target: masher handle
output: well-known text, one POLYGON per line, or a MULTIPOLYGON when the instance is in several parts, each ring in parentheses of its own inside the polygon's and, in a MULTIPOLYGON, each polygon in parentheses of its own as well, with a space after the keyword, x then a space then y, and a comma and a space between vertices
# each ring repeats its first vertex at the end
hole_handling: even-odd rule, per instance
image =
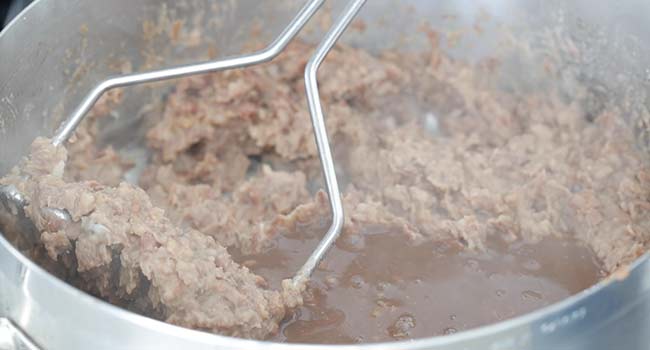
POLYGON ((319 94, 317 78, 317 72, 322 62, 351 22, 363 6, 367 0, 351 0, 340 16, 331 27, 316 49, 306 66, 304 75, 306 92, 313 129, 315 139, 319 154, 329 200, 331 212, 331 224, 327 232, 310 256, 293 278, 293 282, 295 286, 305 283, 331 246, 339 236, 344 224, 344 212, 334 164, 332 156, 319 94))
POLYGON ((249 54, 240 55, 214 61, 184 65, 146 72, 123 75, 106 79, 92 89, 70 116, 59 128, 52 139, 53 145, 57 146, 63 144, 72 134, 103 93, 114 88, 178 78, 198 74, 245 67, 270 61, 278 56, 323 4, 325 0, 309 0, 275 40, 262 50, 249 54))

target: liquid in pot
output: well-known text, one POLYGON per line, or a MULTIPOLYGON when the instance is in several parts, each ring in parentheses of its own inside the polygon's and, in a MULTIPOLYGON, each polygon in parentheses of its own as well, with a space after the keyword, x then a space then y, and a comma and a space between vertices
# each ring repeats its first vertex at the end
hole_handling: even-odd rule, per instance
MULTIPOLYGON (((314 274, 305 297, 305 304, 289 314, 282 324, 280 333, 271 340, 304 343, 345 343, 390 341, 449 334, 508 319, 553 303, 591 286, 605 275, 592 250, 574 240, 549 238, 533 244, 519 242, 507 243, 493 238, 484 252, 467 252, 458 241, 433 241, 415 245, 405 242, 403 235, 385 227, 366 227, 351 244, 344 235, 336 244, 314 274)), ((234 254, 236 260, 243 262, 256 273, 266 278, 272 286, 277 287, 288 271, 296 270, 319 240, 317 234, 305 238, 303 232, 322 232, 325 227, 309 223, 299 228, 301 232, 284 232, 274 248, 263 254, 243 256, 234 254)))

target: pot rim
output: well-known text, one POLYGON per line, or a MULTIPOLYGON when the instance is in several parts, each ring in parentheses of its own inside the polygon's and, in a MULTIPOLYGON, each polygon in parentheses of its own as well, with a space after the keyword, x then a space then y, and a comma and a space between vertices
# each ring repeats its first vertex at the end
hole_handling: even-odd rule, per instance
POLYGON ((525 327, 537 321, 543 320, 556 313, 561 312, 598 293, 610 286, 625 279, 641 265, 647 263, 650 258, 650 253, 646 253, 637 259, 628 267, 629 273, 622 279, 610 277, 578 293, 552 304, 523 315, 518 316, 513 318, 449 335, 437 336, 392 342, 332 345, 327 344, 285 343, 244 339, 199 331, 178 326, 137 314, 106 302, 72 286, 52 275, 25 256, 6 240, 0 230, 0 251, 5 250, 32 274, 34 279, 44 279, 54 287, 62 290, 80 303, 88 304, 111 316, 116 320, 129 323, 135 326, 150 329, 180 338, 214 346, 228 346, 245 349, 266 349, 270 346, 274 349, 301 349, 322 350, 335 348, 340 350, 351 349, 384 349, 388 346, 392 349, 424 349, 449 345, 473 339, 478 339, 488 335, 497 333, 510 329, 525 327))
MULTIPOLYGON (((95 307, 99 312, 107 314, 115 321, 128 323, 134 327, 154 330, 184 340, 209 346, 247 349, 282 350, 309 349, 314 350, 337 349, 387 349, 425 349, 452 345, 513 329, 525 329, 533 323, 547 319, 555 314, 564 312, 616 283, 626 279, 628 275, 640 269, 641 264, 649 264, 650 252, 645 253, 626 268, 629 273, 620 279, 611 276, 584 290, 552 304, 516 317, 449 335, 437 336, 390 342, 353 344, 331 344, 283 343, 267 341, 250 340, 216 334, 185 328, 134 313, 116 306, 76 288, 57 278, 29 259, 8 242, 0 230, 0 255, 5 251, 36 279, 43 280, 53 287, 61 290, 79 303, 95 307)), ((0 40, 33 9, 45 0, 35 0, 8 23, 0 33, 0 40)), ((29 336, 29 329, 24 330, 29 336)))

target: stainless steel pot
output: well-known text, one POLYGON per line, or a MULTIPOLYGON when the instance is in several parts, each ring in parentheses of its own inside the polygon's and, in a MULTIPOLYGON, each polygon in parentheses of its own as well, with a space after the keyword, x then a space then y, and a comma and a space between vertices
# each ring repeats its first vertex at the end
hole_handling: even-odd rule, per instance
MULTIPOLYGON (((267 1, 82 0, 37 0, 0 34, 0 174, 5 172, 23 155, 34 136, 52 133, 53 126, 77 104, 84 93, 99 80, 114 72, 118 62, 129 61, 136 70, 197 60, 216 50, 218 56, 239 53, 253 28, 262 23, 262 37, 274 37, 301 4, 299 0, 267 1), (193 43, 172 43, 165 30, 142 36, 143 22, 168 26, 167 19, 185 18, 185 28, 201 28, 204 34, 193 43)), ((515 319, 453 335, 386 344, 331 346, 274 344, 231 338, 184 329, 130 313, 94 298, 58 280, 27 259, 0 235, 0 349, 179 349, 297 349, 354 348, 383 349, 647 349, 650 342, 650 264, 648 254, 636 261, 626 276, 606 281, 559 303, 515 319)), ((366 31, 345 34, 344 41, 374 50, 390 47, 415 51, 427 43, 419 29, 424 21, 444 34, 473 27, 457 45, 449 48, 450 54, 472 60, 494 56, 503 62, 501 88, 536 89, 556 83, 570 95, 576 84, 587 86, 600 103, 618 104, 629 121, 636 124, 650 109, 647 60, 650 55, 650 2, 639 0, 606 1, 490 0, 402 0, 374 0, 360 13, 367 25, 366 31), (552 55, 566 73, 561 81, 550 81, 541 67, 544 58, 552 55)), ((133 88, 120 112, 123 120, 140 114, 141 97, 165 91, 164 85, 153 88, 133 88)), ((643 126, 638 128, 640 144, 647 144, 648 134, 643 126)), ((307 37, 319 33, 315 26, 307 37)), ((335 1, 334 13, 343 1, 335 1)))

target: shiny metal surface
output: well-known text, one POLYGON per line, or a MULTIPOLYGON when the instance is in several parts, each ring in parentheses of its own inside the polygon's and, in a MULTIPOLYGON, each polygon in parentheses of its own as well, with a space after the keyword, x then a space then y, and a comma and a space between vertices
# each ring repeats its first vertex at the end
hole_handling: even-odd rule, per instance
POLYGON ((365 3, 367 0, 352 0, 348 5, 317 47, 315 52, 308 62, 305 69, 305 85, 312 125, 325 180, 330 206, 332 221, 328 230, 313 252, 291 281, 296 285, 300 285, 306 282, 318 264, 339 235, 343 227, 344 221, 344 215, 342 202, 328 137, 318 88, 317 77, 318 68, 337 41, 365 3))
POLYGON ((39 348, 19 329, 9 320, 5 318, 0 318, 0 350, 38 350, 39 348))
POLYGON ((23 195, 17 190, 15 186, 11 185, 0 185, 0 204, 4 205, 9 213, 12 213, 13 215, 17 215, 20 207, 20 211, 27 203, 27 202, 23 195))
MULTIPOLYGON (((496 324, 448 336, 385 344, 333 346, 277 344, 231 338, 184 329, 143 317, 115 307, 67 285, 27 259, 4 238, 0 236, 0 318, 7 318, 42 349, 386 349, 513 350, 544 349, 647 349, 650 342, 650 262, 646 254, 631 267, 628 275, 602 283, 563 301, 527 315, 496 324)), ((247 37, 257 18, 267 19, 268 37, 276 36, 302 3, 291 1, 282 2, 236 1, 220 1, 220 22, 212 26, 206 24, 205 46, 167 51, 165 37, 152 43, 141 38, 142 19, 157 20, 161 5, 180 16, 189 7, 196 11, 206 11, 204 1, 122 0, 38 0, 0 34, 0 173, 5 173, 25 152, 36 135, 51 134, 63 114, 68 116, 98 81, 117 72, 105 59, 117 47, 122 48, 119 54, 129 59, 137 70, 145 61, 140 51, 154 46, 161 58, 153 68, 195 62, 207 45, 218 43, 220 58, 242 53, 241 42, 247 37), (94 66, 93 70, 82 69, 86 63, 94 66), (78 29, 88 23, 88 31, 78 29)), ((559 33, 575 39, 577 50, 585 51, 588 59, 573 63, 569 59, 566 64, 580 70, 581 82, 603 89, 608 99, 622 99, 621 105, 627 116, 633 116, 636 108, 648 108, 648 58, 650 54, 649 2, 637 0, 622 0, 613 6, 607 1, 567 0, 481 0, 469 1, 447 0, 375 0, 367 3, 359 15, 369 26, 364 33, 346 33, 341 40, 373 50, 386 48, 415 49, 422 44, 422 38, 399 40, 406 33, 415 33, 424 21, 443 32, 456 30, 456 21, 473 26, 480 13, 478 5, 485 7, 499 25, 482 24, 482 37, 451 49, 451 54, 482 58, 498 46, 497 31, 506 26, 514 29, 508 35, 517 38, 530 38, 531 46, 542 46, 545 33, 559 33), (451 12, 458 18, 454 23, 442 15, 451 12)), ((540 88, 544 76, 515 62, 507 66, 508 76, 522 79, 520 87, 540 88)), ((138 103, 150 90, 131 90, 138 103)), ((138 115, 138 109, 129 107, 127 100, 123 115, 138 115)), ((322 33, 315 29, 308 37, 318 39, 322 33)), ((0 333, 0 344, 7 343, 5 333, 0 333)), ((334 1, 334 11, 344 2, 334 1)))

